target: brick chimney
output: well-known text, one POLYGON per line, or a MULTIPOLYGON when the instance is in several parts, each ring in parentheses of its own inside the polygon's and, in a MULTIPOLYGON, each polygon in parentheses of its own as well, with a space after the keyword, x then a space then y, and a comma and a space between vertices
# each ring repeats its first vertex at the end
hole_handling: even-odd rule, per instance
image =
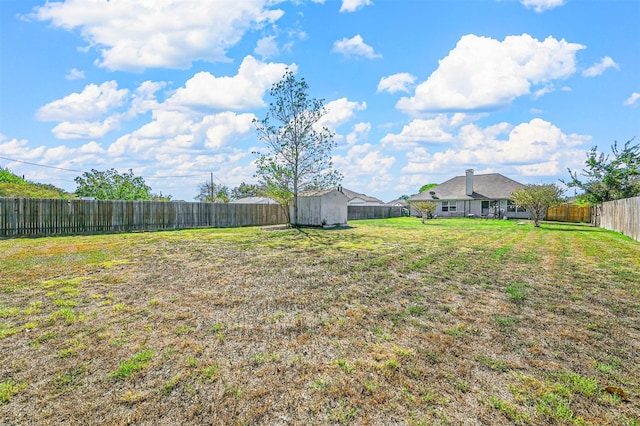
POLYGON ((473 182, 474 170, 472 169, 467 169, 466 172, 466 190, 465 192, 467 196, 471 196, 474 192, 473 187, 473 182))

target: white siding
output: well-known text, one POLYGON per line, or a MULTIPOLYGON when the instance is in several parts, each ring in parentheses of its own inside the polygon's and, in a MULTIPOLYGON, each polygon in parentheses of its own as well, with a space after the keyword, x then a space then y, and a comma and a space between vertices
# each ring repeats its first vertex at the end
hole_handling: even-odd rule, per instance
MULTIPOLYGON (((341 225, 346 225, 348 214, 347 197, 341 192, 337 190, 332 190, 319 195, 307 196, 298 196, 298 224, 308 226, 341 225)), ((291 205, 291 220, 294 221, 293 208, 291 205)))

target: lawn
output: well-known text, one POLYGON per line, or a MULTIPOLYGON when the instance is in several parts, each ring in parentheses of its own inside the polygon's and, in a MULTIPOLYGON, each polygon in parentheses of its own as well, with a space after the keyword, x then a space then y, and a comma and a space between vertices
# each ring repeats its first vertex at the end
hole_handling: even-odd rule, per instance
POLYGON ((640 425, 640 244, 622 235, 585 225, 545 223, 539 229, 512 221, 468 219, 432 220, 423 225, 415 217, 372 221, 353 221, 347 229, 212 229, 73 237, 0 240, 0 424, 126 424, 149 425, 194 424, 369 424, 373 425, 492 424, 640 425))

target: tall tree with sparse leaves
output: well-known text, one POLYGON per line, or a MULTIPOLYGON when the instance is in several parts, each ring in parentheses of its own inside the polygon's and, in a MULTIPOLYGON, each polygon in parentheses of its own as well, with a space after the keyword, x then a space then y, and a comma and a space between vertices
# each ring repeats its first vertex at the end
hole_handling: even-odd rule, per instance
POLYGON ((204 182, 198 185, 198 194, 195 199, 201 202, 224 203, 228 203, 230 200, 230 192, 228 187, 224 185, 213 182, 204 182))
POLYGON ((235 187, 231 190, 231 199, 236 200, 248 197, 258 197, 263 196, 264 192, 262 188, 255 184, 249 184, 242 182, 239 186, 235 187))
POLYGON ((119 173, 115 168, 104 171, 100 171, 93 169, 89 172, 85 172, 80 176, 74 179, 77 185, 75 193, 78 197, 93 197, 100 200, 150 200, 152 196, 151 193, 151 188, 147 186, 143 178, 139 176, 135 177, 131 169, 126 173, 119 173))
POLYGON ((298 194, 306 190, 323 189, 336 185, 342 178, 341 174, 332 167, 331 151, 336 145, 333 139, 334 133, 325 127, 320 127, 319 121, 326 113, 323 100, 309 97, 307 84, 303 78, 297 80, 292 71, 287 70, 281 80, 273 85, 270 91, 272 100, 265 118, 261 120, 254 119, 258 137, 267 145, 267 153, 258 153, 256 177, 260 180, 260 185, 267 191, 266 195, 276 199, 290 198, 293 206, 293 216, 290 221, 296 226, 298 222, 298 194))
POLYGON ((615 141, 612 147, 613 158, 597 151, 597 146, 587 152, 586 167, 581 174, 586 180, 580 178, 577 171, 572 171, 568 169, 571 179, 570 181, 561 181, 569 187, 579 188, 583 191, 579 198, 592 204, 598 204, 603 202, 640 196, 640 145, 631 145, 634 138, 626 142, 623 149, 619 149, 615 141))
POLYGON ((530 184, 522 188, 516 190, 511 193, 511 198, 515 204, 525 208, 529 213, 531 218, 534 222, 534 227, 540 227, 540 222, 544 219, 549 208, 561 204, 563 200, 562 196, 563 190, 555 184, 530 184))

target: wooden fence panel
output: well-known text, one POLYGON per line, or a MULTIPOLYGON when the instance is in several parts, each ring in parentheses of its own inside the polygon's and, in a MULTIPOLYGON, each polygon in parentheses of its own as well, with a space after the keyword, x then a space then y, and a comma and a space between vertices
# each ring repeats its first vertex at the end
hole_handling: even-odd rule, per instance
POLYGON ((600 226, 606 229, 616 231, 628 236, 640 242, 640 197, 631 198, 618 200, 603 203, 599 208, 599 215, 598 217, 600 226))
POLYGON ((591 221, 590 208, 589 206, 579 206, 568 204, 564 204, 559 206, 549 208, 546 215, 545 220, 555 221, 576 222, 583 222, 588 223, 591 221))
POLYGON ((395 217, 400 217, 402 214, 402 208, 393 206, 348 206, 348 220, 378 219, 381 219, 395 217))
POLYGON ((258 226, 288 223, 285 212, 280 205, 254 205, 176 202, 41 199, 15 198, 0 198, 0 237, 35 235, 80 234, 110 232, 122 232, 167 229, 178 229, 204 227, 258 226))

